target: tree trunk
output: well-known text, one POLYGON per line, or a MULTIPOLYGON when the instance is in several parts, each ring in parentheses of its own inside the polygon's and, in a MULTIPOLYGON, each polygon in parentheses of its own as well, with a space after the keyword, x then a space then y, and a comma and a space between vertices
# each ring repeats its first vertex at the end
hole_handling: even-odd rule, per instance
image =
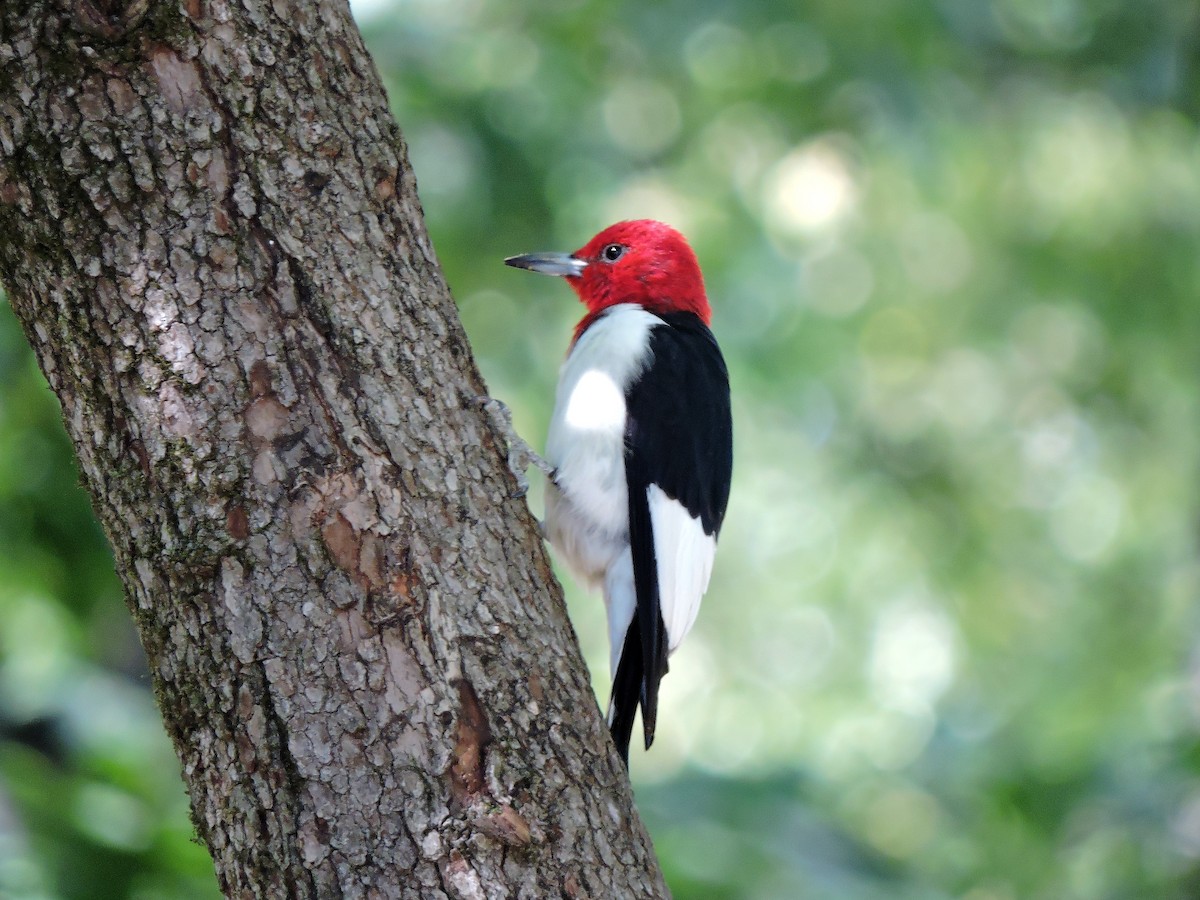
POLYGON ((61 407, 147 653, 165 723, 179 753, 199 834, 210 848, 222 890, 233 897, 662 897, 667 893, 600 715, 541 542, 475 399, 485 392, 425 231, 403 143, 345 3, 338 0, 8 0, 0 9, 0 275, 61 407))

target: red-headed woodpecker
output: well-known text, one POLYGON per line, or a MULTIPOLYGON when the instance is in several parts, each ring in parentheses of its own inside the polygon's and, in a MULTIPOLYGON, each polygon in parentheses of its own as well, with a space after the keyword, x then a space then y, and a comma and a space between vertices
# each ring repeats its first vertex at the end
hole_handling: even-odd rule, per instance
POLYGON ((696 257, 681 234, 661 222, 642 220, 617 223, 601 232, 574 254, 538 253, 506 258, 507 265, 565 278, 586 306, 562 369, 545 450, 551 470, 546 498, 546 534, 580 579, 602 588, 607 609, 613 682, 608 718, 612 734, 626 764, 636 708, 640 702, 646 748, 654 738, 659 684, 668 667, 667 660, 692 627, 710 577, 718 535, 728 500, 732 463, 732 429, 727 369, 709 326, 710 310, 696 257))

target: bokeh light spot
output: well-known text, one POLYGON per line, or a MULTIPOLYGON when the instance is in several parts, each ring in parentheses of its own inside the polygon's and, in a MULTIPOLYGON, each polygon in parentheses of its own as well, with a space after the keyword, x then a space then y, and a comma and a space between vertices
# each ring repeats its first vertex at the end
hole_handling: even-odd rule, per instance
POLYGON ((815 80, 826 72, 830 65, 830 53, 827 43, 816 30, 797 22, 781 22, 767 28, 760 36, 760 46, 772 76, 780 80, 795 83, 805 83, 815 80))
POLYGON ((858 192, 848 156, 840 142, 829 138, 820 138, 795 149, 782 158, 767 175, 763 189, 763 201, 765 221, 771 236, 780 240, 785 248, 798 239, 813 237, 831 229, 843 221, 856 205, 858 192))
POLYGON ((1052 516, 1052 532, 1056 545, 1068 557, 1079 562, 1090 563, 1102 559, 1117 535, 1124 505, 1121 491, 1115 482, 1102 476, 1074 479, 1062 494, 1052 516))
POLYGON ((664 150, 674 142, 680 133, 682 118, 678 102, 672 92, 661 83, 649 80, 631 79, 617 82, 603 102, 603 118, 610 137, 619 148, 634 156, 651 156, 664 150))
POLYGON ((937 803, 928 793, 911 788, 898 787, 886 791, 877 796, 866 810, 865 834, 870 842, 881 851, 892 857, 906 858, 918 853, 933 836, 940 813, 937 803))
POLYGON ((933 293, 946 293, 960 288, 973 268, 973 256, 968 239, 961 228, 947 216, 938 213, 922 212, 907 217, 901 230, 900 243, 903 265, 910 281, 919 289, 933 293))
POLYGON ((816 312, 829 317, 840 318, 851 315, 861 309, 868 301, 874 288, 875 280, 871 264, 864 254, 853 248, 842 244, 835 244, 824 248, 806 259, 803 270, 804 295, 808 306, 816 312))
POLYGON ((873 693, 880 703, 886 707, 920 712, 929 708, 952 683, 956 666, 956 630, 945 614, 924 603, 906 599, 886 607, 877 620, 868 664, 873 693))
POLYGON ((713 21, 702 25, 689 36, 684 47, 684 60, 689 74, 696 83, 711 89, 727 90, 755 82, 758 77, 757 61, 754 48, 744 32, 723 22, 713 21))

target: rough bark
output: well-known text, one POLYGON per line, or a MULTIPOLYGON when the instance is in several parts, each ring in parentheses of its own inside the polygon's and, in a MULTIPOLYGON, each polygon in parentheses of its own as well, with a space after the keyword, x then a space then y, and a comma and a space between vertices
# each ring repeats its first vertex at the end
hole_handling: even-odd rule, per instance
POLYGON ((236 897, 660 897, 666 893, 619 760, 611 750, 542 545, 474 398, 485 393, 426 234, 403 143, 346 4, 337 0, 10 0, 0 6, 0 275, 62 409, 147 652, 166 726, 178 750, 198 832, 211 850, 222 890, 236 897))

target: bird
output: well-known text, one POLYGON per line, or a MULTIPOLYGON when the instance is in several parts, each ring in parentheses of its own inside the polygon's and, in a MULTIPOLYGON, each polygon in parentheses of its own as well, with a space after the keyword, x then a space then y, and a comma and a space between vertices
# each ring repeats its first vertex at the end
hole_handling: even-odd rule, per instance
POLYGON ((636 713, 640 705, 645 747, 649 750, 655 735, 660 681, 668 669, 668 659, 692 628, 708 585, 731 485, 733 442, 728 370, 710 326, 711 310, 697 258, 681 232, 661 222, 645 219, 619 222, 601 231, 574 253, 532 253, 505 258, 506 265, 565 279, 585 306, 562 364, 541 468, 548 473, 543 532, 577 577, 592 588, 600 587, 606 607, 612 681, 607 724, 626 768, 636 713))

